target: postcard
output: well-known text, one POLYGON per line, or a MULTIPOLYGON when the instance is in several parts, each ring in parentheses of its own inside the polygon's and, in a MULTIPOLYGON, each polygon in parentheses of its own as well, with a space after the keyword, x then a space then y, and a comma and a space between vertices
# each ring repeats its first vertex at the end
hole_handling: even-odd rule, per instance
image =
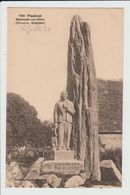
POLYGON ((127 133, 124 122, 126 119, 124 115, 125 103, 125 93, 124 88, 127 87, 126 80, 128 76, 123 73, 126 71, 125 62, 127 52, 125 43, 126 35, 125 27, 126 21, 126 4, 116 4, 104 6, 90 6, 89 2, 84 2, 84 6, 73 6, 66 3, 67 6, 59 4, 56 5, 42 2, 40 7, 36 2, 31 5, 29 3, 3 4, 3 13, 6 12, 7 22, 5 37, 6 42, 2 43, 8 47, 3 47, 3 54, 2 69, 3 73, 1 89, 4 89, 2 97, 3 102, 1 123, 6 130, 1 129, 3 154, 2 163, 3 193, 20 193, 29 191, 33 194, 37 193, 52 192, 56 193, 69 191, 71 193, 77 190, 84 193, 88 191, 93 194, 97 192, 107 193, 107 190, 117 191, 120 193, 126 190, 125 186, 127 183, 125 176, 126 172, 125 161, 127 165, 126 137, 127 133))

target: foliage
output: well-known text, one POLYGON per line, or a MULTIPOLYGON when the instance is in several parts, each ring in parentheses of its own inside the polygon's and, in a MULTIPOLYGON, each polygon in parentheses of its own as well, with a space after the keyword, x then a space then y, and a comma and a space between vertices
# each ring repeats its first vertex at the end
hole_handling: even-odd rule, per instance
POLYGON ((29 161, 32 160, 32 161, 36 160, 39 156, 39 150, 37 148, 30 146, 32 145, 27 144, 26 146, 20 146, 22 147, 16 146, 15 145, 7 156, 7 162, 10 162, 8 161, 13 160, 23 162, 27 162, 29 159, 29 161))
POLYGON ((27 146, 29 143, 31 148, 32 146, 32 149, 37 148, 44 147, 51 144, 50 134, 53 123, 45 121, 43 122, 40 121, 37 116, 38 114, 35 108, 26 101, 19 95, 12 93, 8 93, 7 96, 7 154, 11 152, 15 149, 15 154, 17 153, 22 154, 18 151, 20 147, 24 147, 28 148, 27 146))
POLYGON ((122 131, 122 97, 123 89, 122 91, 123 84, 122 80, 116 81, 112 81, 108 80, 106 81, 101 79, 97 79, 98 98, 99 108, 99 131, 122 131))

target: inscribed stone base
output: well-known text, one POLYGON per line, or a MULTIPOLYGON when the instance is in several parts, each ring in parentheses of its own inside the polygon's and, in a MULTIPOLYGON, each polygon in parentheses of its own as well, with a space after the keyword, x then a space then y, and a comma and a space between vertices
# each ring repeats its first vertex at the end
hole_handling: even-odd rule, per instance
POLYGON ((80 173, 82 170, 83 172, 83 162, 78 160, 68 160, 70 161, 66 160, 47 160, 49 161, 44 161, 42 162, 40 174, 51 173, 59 174, 64 175, 76 175, 80 173))

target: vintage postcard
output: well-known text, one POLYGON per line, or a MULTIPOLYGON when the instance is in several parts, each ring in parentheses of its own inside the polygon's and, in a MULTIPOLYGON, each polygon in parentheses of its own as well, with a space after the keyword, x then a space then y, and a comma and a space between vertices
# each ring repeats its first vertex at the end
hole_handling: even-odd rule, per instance
POLYGON ((5 154, 4 159, 6 167, 5 174, 4 188, 9 191, 13 188, 18 190, 36 188, 35 190, 55 189, 78 189, 82 190, 101 189, 106 189, 122 190, 125 171, 122 165, 123 149, 124 151, 123 138, 124 131, 123 124, 123 96, 124 76, 123 72, 124 62, 124 15, 125 11, 123 6, 105 7, 75 7, 23 6, 7 6, 7 44, 6 67, 6 108, 5 119, 6 127, 4 139, 5 139, 5 154))

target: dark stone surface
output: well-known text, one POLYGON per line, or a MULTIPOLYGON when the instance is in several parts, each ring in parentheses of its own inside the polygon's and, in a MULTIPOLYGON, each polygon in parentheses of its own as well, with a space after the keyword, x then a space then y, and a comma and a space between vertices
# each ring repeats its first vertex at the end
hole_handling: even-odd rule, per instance
POLYGON ((121 183, 122 179, 122 177, 119 171, 112 160, 103 160, 103 162, 102 160, 100 164, 101 172, 101 181, 105 182, 109 182, 109 184, 114 184, 112 183, 117 182, 121 183))

